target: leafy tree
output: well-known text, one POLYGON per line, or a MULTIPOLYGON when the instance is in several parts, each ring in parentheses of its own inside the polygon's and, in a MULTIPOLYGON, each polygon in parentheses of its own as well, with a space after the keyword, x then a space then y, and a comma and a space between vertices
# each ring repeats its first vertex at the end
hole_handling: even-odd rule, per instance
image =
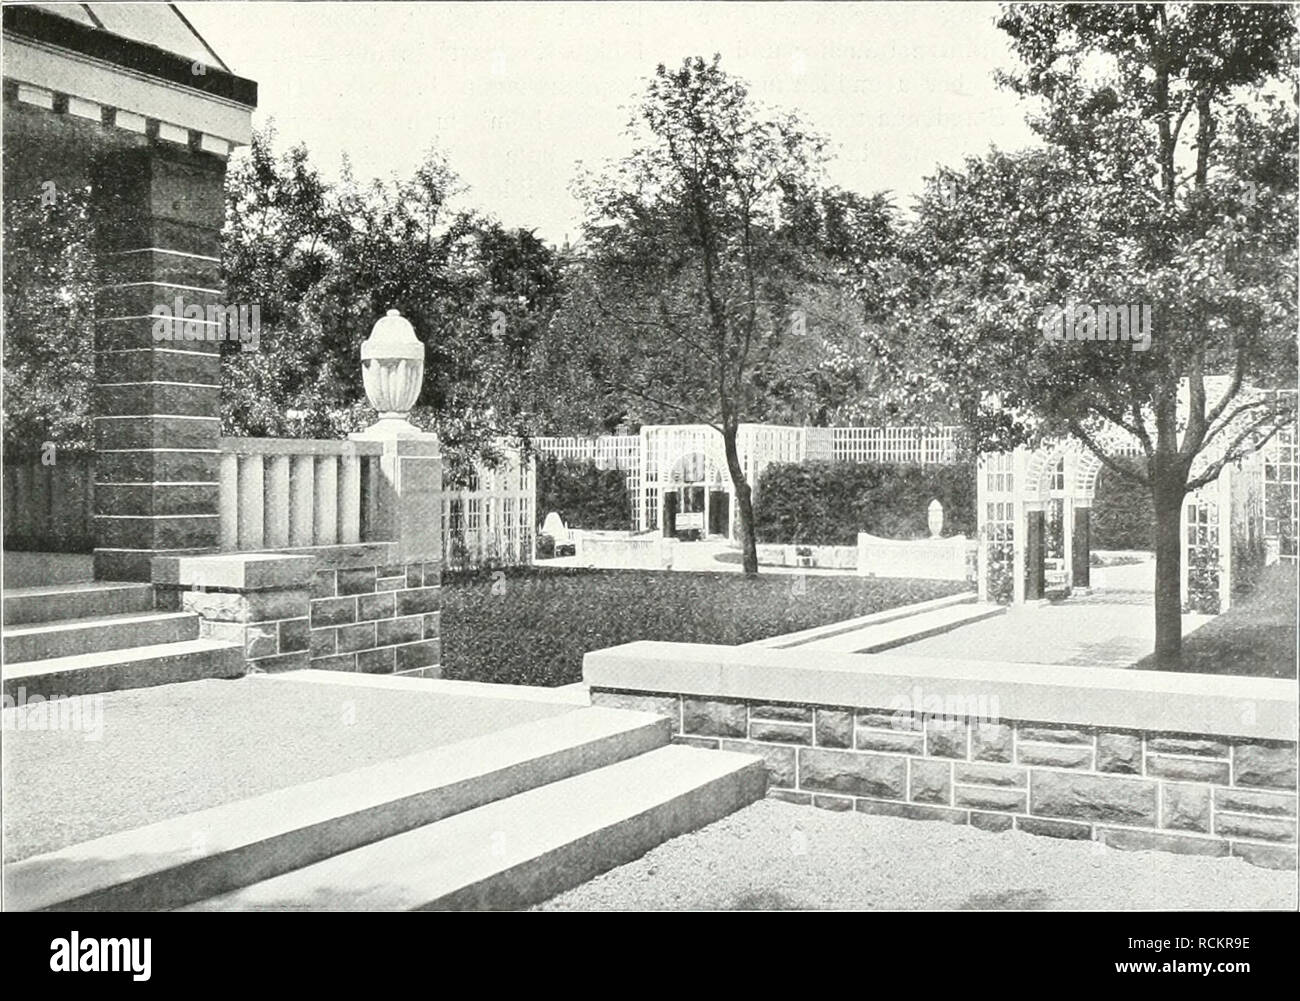
POLYGON ((84 189, 51 185, 44 187, 10 185, 5 191, 3 257, 4 279, 3 309, 4 335, 4 449, 9 454, 23 453, 35 458, 43 442, 54 442, 57 448, 84 451, 93 448, 93 426, 88 411, 94 376, 94 293, 98 285, 88 209, 89 193, 84 189))
MULTIPOLYGON (((854 255, 869 256, 873 242, 892 232, 883 200, 862 199, 831 188, 823 178, 827 144, 793 115, 767 112, 752 100, 745 84, 725 72, 717 57, 686 59, 678 69, 658 66, 630 127, 634 148, 627 157, 579 180, 576 189, 586 207, 580 262, 573 269, 572 291, 558 324, 571 356, 638 421, 696 421, 719 431, 738 506, 738 527, 745 573, 757 574, 752 497, 736 443, 740 423, 797 418, 815 409, 819 382, 843 381, 854 365, 828 365, 826 330, 809 323, 809 311, 826 303, 814 290, 844 278, 854 255)), ((852 339, 838 343, 857 360, 870 354, 870 337, 861 336, 860 321, 852 339)))
POLYGON ((249 155, 229 176, 224 262, 229 302, 260 303, 263 328, 260 351, 228 353, 223 368, 223 424, 238 434, 336 437, 365 426, 371 418, 360 376, 359 349, 377 318, 395 307, 411 322, 426 346, 425 380, 411 420, 419 426, 436 427, 447 446, 453 469, 463 474, 474 457, 493 459, 495 438, 529 431, 551 401, 533 377, 538 343, 560 288, 555 254, 528 230, 507 231, 494 221, 455 203, 462 190, 452 169, 432 153, 409 180, 359 184, 347 169, 338 185, 323 182, 301 146, 275 158, 269 134, 256 135, 249 155))
POLYGON ((1179 517, 1183 499, 1295 417, 1248 389, 1295 383, 1296 101, 1286 79, 1295 44, 1294 13, 1283 6, 1170 5, 1007 5, 1000 20, 1023 67, 1002 80, 1041 109, 1029 120, 1045 145, 1041 149, 969 159, 961 171, 941 171, 921 201, 905 254, 912 269, 903 293, 918 375, 954 390, 984 447, 1007 447, 1035 436, 1069 432, 1084 442, 1114 474, 1134 478, 1151 491, 1155 519, 1157 660, 1176 663, 1181 649, 1179 517), (1077 304, 1130 304, 1151 306, 1150 344, 1049 341, 1053 310, 1077 304), (1123 463, 1107 440, 1117 434, 1138 441, 1145 461, 1123 463))

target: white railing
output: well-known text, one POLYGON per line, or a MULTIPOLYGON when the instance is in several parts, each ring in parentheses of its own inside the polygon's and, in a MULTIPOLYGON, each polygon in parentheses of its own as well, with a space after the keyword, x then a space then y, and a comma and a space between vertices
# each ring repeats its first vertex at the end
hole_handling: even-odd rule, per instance
POLYGON ((377 496, 378 458, 383 448, 382 443, 302 439, 222 438, 219 477, 220 548, 224 551, 249 551, 316 546, 369 541, 377 496))
POLYGON ((478 567, 530 565, 533 558, 535 518, 536 467, 535 458, 523 459, 517 448, 498 441, 503 457, 495 468, 477 464, 468 484, 449 483, 445 464, 441 506, 442 550, 446 567, 453 569, 466 569, 478 567))
POLYGON ((840 461, 894 463, 951 463, 959 460, 957 437, 959 428, 950 425, 931 428, 907 426, 895 427, 850 427, 838 426, 830 429, 833 435, 832 450, 833 458, 840 461))
POLYGON ((531 439, 530 444, 539 453, 556 455, 560 457, 593 461, 601 468, 614 468, 624 470, 635 470, 639 464, 641 435, 607 435, 596 437, 583 437, 571 436, 565 437, 543 436, 531 439))

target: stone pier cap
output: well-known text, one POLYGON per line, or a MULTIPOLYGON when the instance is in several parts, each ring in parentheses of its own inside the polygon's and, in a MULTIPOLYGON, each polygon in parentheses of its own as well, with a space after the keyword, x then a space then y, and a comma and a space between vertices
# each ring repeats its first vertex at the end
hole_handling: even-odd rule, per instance
POLYGON ((916 703, 916 694, 995 707, 999 718, 1112 729, 1208 734, 1266 740, 1297 740, 1297 683, 1293 680, 1028 663, 924 658, 890 652, 868 655, 656 641, 638 641, 585 654, 583 680, 591 689, 693 696, 832 707, 885 708, 916 703))

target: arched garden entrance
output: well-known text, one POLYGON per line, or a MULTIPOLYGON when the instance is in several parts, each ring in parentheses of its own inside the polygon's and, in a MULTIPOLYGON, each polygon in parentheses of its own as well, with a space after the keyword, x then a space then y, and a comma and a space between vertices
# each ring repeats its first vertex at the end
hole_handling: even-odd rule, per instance
MULTIPOLYGON (((1102 461, 1082 443, 1066 438, 1002 453, 981 453, 977 466, 978 584, 980 600, 1016 604, 1030 603, 1091 589, 1092 513, 1102 461)), ((1216 479, 1189 494, 1183 504, 1180 529, 1183 550, 1180 565, 1183 610, 1215 614, 1228 610, 1234 588, 1262 559, 1264 536, 1262 455, 1255 453, 1225 466, 1216 479)), ((1140 456, 1136 442, 1112 440, 1104 446, 1113 457, 1140 456)), ((1212 459, 1203 454, 1193 466, 1193 476, 1212 459)))
POLYGON ((979 591, 981 600, 1020 603, 1043 600, 1049 592, 1066 594, 1090 588, 1091 510, 1101 461, 1081 443, 1070 439, 1046 443, 1035 449, 1020 447, 1009 453, 981 453, 977 464, 977 515, 979 534, 979 591))

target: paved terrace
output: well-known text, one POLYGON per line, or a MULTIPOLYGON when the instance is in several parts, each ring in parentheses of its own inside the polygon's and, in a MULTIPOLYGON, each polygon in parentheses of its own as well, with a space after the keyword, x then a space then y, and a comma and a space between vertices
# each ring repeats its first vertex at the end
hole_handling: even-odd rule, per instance
MULTIPOLYGON (((1072 596, 1064 601, 1035 605, 1011 606, 1004 615, 971 622, 947 632, 918 639, 895 649, 910 656, 1097 667, 1129 668, 1150 654, 1155 644, 1153 604, 1154 561, 1149 559, 1140 563, 1092 568, 1093 588, 1090 594, 1072 596)), ((1214 619, 1213 615, 1183 614, 1182 629, 1184 638, 1214 619)))
POLYGON ((108 693, 102 696, 102 736, 71 729, 20 730, 23 707, 3 711, 6 862, 182 815, 575 710, 573 697, 534 689, 527 700, 510 698, 511 686, 481 686, 484 692, 501 691, 481 697, 447 694, 437 682, 389 678, 384 688, 367 686, 363 676, 338 674, 336 679, 313 672, 314 682, 295 680, 291 675, 251 676, 235 680, 209 680, 108 693))

